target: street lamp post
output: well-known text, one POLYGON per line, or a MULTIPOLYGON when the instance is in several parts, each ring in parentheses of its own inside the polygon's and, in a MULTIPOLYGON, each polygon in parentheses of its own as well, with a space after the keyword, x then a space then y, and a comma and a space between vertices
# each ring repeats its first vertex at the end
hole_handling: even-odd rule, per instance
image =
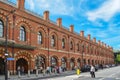
POLYGON ((82 68, 83 66, 84 60, 83 59, 84 47, 84 45, 82 45, 82 68))
POLYGON ((8 16, 16 11, 14 10, 13 10, 9 12, 7 16, 6 14, 6 28, 5 32, 6 30, 5 39, 5 80, 8 80, 8 68, 7 63, 8 51, 8 16))
POLYGON ((50 65, 49 59, 50 61, 49 56, 49 27, 48 30, 48 67, 50 66, 49 63, 50 65))
POLYGON ((68 70, 70 70, 70 55, 69 51, 70 45, 69 47, 70 43, 69 45, 70 41, 69 43, 70 39, 69 41, 70 37, 68 34, 68 70))

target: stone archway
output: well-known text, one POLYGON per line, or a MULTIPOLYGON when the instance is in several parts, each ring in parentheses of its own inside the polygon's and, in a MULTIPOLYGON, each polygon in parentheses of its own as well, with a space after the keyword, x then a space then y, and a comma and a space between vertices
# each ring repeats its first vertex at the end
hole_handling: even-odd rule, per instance
POLYGON ((27 60, 23 58, 19 58, 16 62, 16 72, 18 70, 18 66, 22 72, 23 69, 24 73, 27 73, 28 71, 28 61, 27 60))
POLYGON ((79 57, 77 60, 77 66, 79 69, 81 65, 81 61, 79 57))
POLYGON ((76 59, 72 58, 70 60, 70 66, 73 71, 75 68, 75 60, 76 59))
POLYGON ((61 66, 63 69, 64 70, 68 69, 67 68, 67 58, 63 57, 61 59, 61 66))
POLYGON ((88 59, 88 65, 92 64, 90 63, 90 59, 88 59))
POLYGON ((92 60, 92 65, 94 65, 94 60, 92 60))
POLYGON ((35 61, 35 65, 37 68, 38 69, 41 67, 45 69, 46 67, 46 58, 44 56, 38 55, 40 56, 37 56, 35 61))
MULTIPOLYGON (((22 50, 20 51, 18 51, 15 55, 15 65, 14 63, 15 68, 14 68, 16 72, 18 66, 17 65, 17 61, 20 59, 25 59, 23 60, 27 63, 28 67, 27 66, 26 70, 31 70, 34 68, 31 66, 35 66, 31 64, 33 63, 32 62, 33 56, 30 52, 22 50)), ((24 71, 26 72, 28 71, 24 71)))
POLYGON ((58 66, 58 59, 57 58, 53 56, 53 58, 52 56, 50 60, 51 66, 56 67, 54 66, 58 66))
POLYGON ((3 75, 5 71, 5 67, 4 69, 5 66, 5 63, 3 58, 1 56, 0 58, 0 75, 3 75))

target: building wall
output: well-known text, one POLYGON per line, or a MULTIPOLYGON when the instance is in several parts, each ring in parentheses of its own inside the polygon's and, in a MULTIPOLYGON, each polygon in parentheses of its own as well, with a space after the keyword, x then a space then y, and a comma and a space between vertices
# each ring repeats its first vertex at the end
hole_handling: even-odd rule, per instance
MULTIPOLYGON (((25 59, 28 63, 28 70, 32 70, 35 69, 35 61, 37 56, 41 56, 45 58, 45 69, 47 66, 51 66, 50 61, 50 59, 53 55, 57 60, 57 66, 61 66, 62 64, 61 59, 64 57, 66 59, 67 69, 69 70, 73 69, 70 66, 70 60, 72 59, 75 65, 73 67, 78 66, 78 58, 80 61, 80 66, 84 65, 85 64, 110 64, 114 63, 114 59, 113 51, 112 47, 108 46, 100 41, 96 42, 96 39, 91 39, 89 34, 87 37, 87 39, 84 35, 84 31, 81 31, 80 34, 76 34, 74 31, 74 27, 75 26, 71 25, 69 30, 68 30, 62 26, 62 19, 60 18, 57 19, 56 23, 51 22, 49 18, 49 11, 45 11, 42 18, 24 9, 24 0, 18 0, 18 4, 15 6, 14 6, 3 0, 4 1, 0 1, 0 20, 2 20, 4 24, 4 36, 0 38, 0 40, 6 41, 5 40, 6 31, 5 33, 6 25, 6 15, 8 15, 9 14, 11 10, 15 9, 16 11, 8 16, 8 40, 9 42, 13 42, 19 44, 31 46, 33 46, 36 48, 34 49, 26 49, 22 48, 10 47, 8 46, 9 57, 13 57, 16 59, 13 61, 8 61, 9 65, 9 70, 12 72, 16 72, 17 68, 16 65, 18 60, 22 58, 23 59, 25 59), (26 41, 20 41, 19 37, 20 29, 21 26, 24 26, 26 31, 26 41), (41 31, 43 35, 43 44, 38 44, 37 37, 37 35, 39 31, 41 31), (56 46, 54 47, 51 46, 51 36, 54 35, 56 40, 56 46), (62 45, 62 38, 65 38, 65 47, 63 50, 62 45), (73 50, 70 49, 70 44, 71 40, 73 43, 73 50), (86 61, 86 63, 81 62, 84 58, 86 61), (77 45, 77 44, 79 44, 79 51, 77 45), (21 6, 19 5, 22 4, 21 6)), ((5 58, 4 54, 5 48, 5 47, 1 45, 0 50, 0 57, 5 58)))

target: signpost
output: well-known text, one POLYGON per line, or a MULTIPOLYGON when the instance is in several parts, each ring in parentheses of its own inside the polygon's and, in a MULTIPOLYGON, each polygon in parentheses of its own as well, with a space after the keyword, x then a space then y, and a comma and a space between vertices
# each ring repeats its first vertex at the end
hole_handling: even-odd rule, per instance
POLYGON ((11 61, 15 59, 11 57, 10 57, 6 59, 9 61, 11 61))

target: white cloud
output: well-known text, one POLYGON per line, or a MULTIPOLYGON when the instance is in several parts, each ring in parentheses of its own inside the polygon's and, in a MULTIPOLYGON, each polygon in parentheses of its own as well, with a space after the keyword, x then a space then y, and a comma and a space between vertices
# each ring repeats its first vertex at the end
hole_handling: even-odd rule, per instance
POLYGON ((110 33, 120 35, 120 31, 119 33, 120 29, 120 23, 119 22, 117 23, 109 23, 108 28, 108 29, 110 33))
POLYGON ((110 36, 112 37, 102 40, 105 42, 107 42, 111 44, 119 43, 120 41, 120 36, 110 36))
POLYGON ((96 37, 100 38, 104 38, 108 37, 108 30, 103 30, 96 28, 92 29, 88 29, 84 32, 87 34, 92 34, 90 35, 96 37))
POLYGON ((112 36, 110 37, 102 40, 102 41, 108 44, 111 44, 109 45, 115 48, 113 49, 118 49, 119 48, 120 49, 119 43, 120 41, 120 36, 112 36))
POLYGON ((30 6, 30 8, 32 11, 35 7, 34 1, 32 0, 26 0, 30 6))
POLYGON ((98 9, 91 11, 87 12, 88 19, 92 21, 96 21, 98 19, 103 19, 105 21, 109 21, 116 13, 120 12, 120 0, 108 0, 102 4, 101 7, 98 8, 98 9))
POLYGON ((53 14, 64 15, 69 15, 70 16, 74 14, 74 10, 75 10, 74 6, 71 4, 74 4, 70 1, 69 0, 69 5, 67 1, 63 0, 33 0, 35 1, 31 0, 27 0, 27 1, 30 5, 31 9, 35 8, 34 9, 36 8, 34 7, 40 8, 38 9, 44 11, 47 10, 51 11, 49 12, 53 14))

